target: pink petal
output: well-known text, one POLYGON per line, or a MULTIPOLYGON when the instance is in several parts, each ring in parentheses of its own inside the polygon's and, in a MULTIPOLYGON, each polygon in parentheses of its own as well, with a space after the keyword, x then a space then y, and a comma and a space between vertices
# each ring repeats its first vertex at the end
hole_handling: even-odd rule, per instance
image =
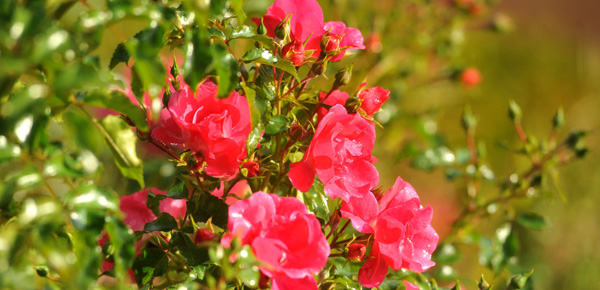
POLYGON ((364 286, 371 288, 378 287, 383 282, 388 271, 388 267, 379 252, 378 245, 377 243, 374 243, 370 254, 373 258, 367 260, 364 264, 359 271, 358 278, 359 283, 364 286))

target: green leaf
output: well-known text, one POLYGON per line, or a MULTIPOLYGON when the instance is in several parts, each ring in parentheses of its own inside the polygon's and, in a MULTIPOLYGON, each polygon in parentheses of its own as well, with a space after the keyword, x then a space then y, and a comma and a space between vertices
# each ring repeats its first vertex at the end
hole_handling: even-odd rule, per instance
POLYGON ((135 238, 128 226, 113 215, 106 216, 106 232, 107 232, 114 250, 113 259, 115 263, 114 271, 118 281, 122 281, 121 284, 124 285, 125 278, 128 274, 129 269, 135 256, 135 238))
POLYGON ((175 184, 167 190, 166 196, 172 198, 177 199, 181 199, 188 198, 189 194, 186 185, 185 187, 185 183, 178 179, 177 179, 175 184))
POLYGON ((309 210, 314 213, 317 217, 324 221, 328 221, 329 219, 330 212, 328 204, 328 198, 324 192, 324 186, 322 182, 317 178, 315 178, 312 186, 309 191, 303 194, 304 202, 309 210))
POLYGON ((269 64, 271 65, 277 62, 278 61, 277 57, 276 57, 268 50, 260 48, 256 48, 246 52, 246 54, 240 58, 241 61, 246 62, 246 63, 255 61, 259 59, 262 59, 268 63, 265 64, 269 64))
POLYGON ((247 151, 249 156, 253 154, 256 149, 261 138, 261 134, 262 130, 260 127, 254 127, 250 133, 248 137, 246 147, 247 145, 247 151))
POLYGON ((221 45, 217 45, 213 44, 211 47, 211 52, 213 59, 213 65, 216 71, 218 88, 218 98, 225 98, 229 96, 230 92, 234 90, 238 84, 239 80, 240 80, 238 63, 234 57, 229 53, 228 49, 221 45))
POLYGON ((146 205, 149 209, 151 209, 153 213, 157 216, 161 214, 160 205, 161 201, 165 199, 166 197, 165 195, 161 194, 154 194, 152 190, 153 189, 149 189, 147 196, 146 205))
POLYGON ((544 229, 548 227, 548 223, 544 217, 538 214, 534 213, 525 213, 517 216, 516 221, 518 223, 530 229, 539 230, 544 229))
POLYGON ((248 101, 249 109, 251 117, 251 124, 252 128, 258 126, 260 119, 259 111, 256 108, 254 104, 255 94, 256 94, 255 90, 249 87, 244 84, 242 84, 242 88, 244 92, 244 94, 248 101))
POLYGON ((110 61, 109 68, 112 69, 117 65, 120 63, 127 63, 129 60, 130 56, 125 47, 123 43, 121 43, 116 48, 110 61))
POLYGON ((65 204, 69 205, 76 209, 82 208, 114 212, 118 211, 118 197, 109 191, 90 185, 80 187, 75 191, 70 192, 65 199, 65 204))
POLYGON ((247 63, 252 62, 269 65, 273 66, 282 70, 288 73, 299 81, 299 77, 297 73, 296 68, 291 62, 275 56, 268 50, 260 48, 256 48, 249 51, 243 56, 239 59, 242 61, 247 63))
POLYGON ((191 39, 190 43, 184 47, 186 58, 182 68, 186 83, 191 86, 191 88, 195 90, 199 82, 205 79, 210 72, 212 63, 211 44, 209 37, 209 33, 204 29, 196 29, 191 31, 190 30, 186 31, 186 39, 191 39))
POLYGON ((146 118, 146 113, 139 107, 132 103, 130 99, 126 97, 123 93, 117 92, 111 92, 104 90, 95 90, 85 94, 79 94, 78 97, 83 103, 114 110, 130 118, 136 127, 140 130, 146 132, 149 130, 148 124, 146 118))
POLYGON ((170 231, 176 228, 177 228, 177 222, 174 217, 169 214, 170 213, 162 212, 157 218, 156 220, 150 222, 145 224, 144 228, 144 232, 163 231, 165 232, 170 231))
POLYGON ((189 236, 179 231, 173 232, 173 235, 170 244, 170 248, 176 248, 179 250, 189 266, 197 266, 209 260, 208 251, 207 249, 202 249, 195 246, 195 245, 189 237, 189 236))
POLYGON ((115 162, 122 173, 126 177, 136 180, 139 184, 141 188, 144 188, 143 167, 141 160, 137 157, 136 150, 136 146, 137 138, 135 134, 127 124, 120 118, 111 114, 101 121, 103 129, 101 133, 105 136, 105 142, 114 154, 115 162))
POLYGON ((265 129, 265 134, 268 135, 275 135, 280 133, 286 130, 288 125, 289 121, 286 116, 280 115, 276 115, 271 118, 268 123, 265 129))
POLYGON ((193 217, 196 222, 205 222, 212 217, 212 223, 222 228, 227 228, 228 220, 228 205, 224 201, 219 198, 209 194, 204 194, 196 201, 191 200, 187 202, 187 207, 188 213, 191 213, 193 217))
POLYGON ((158 248, 148 248, 143 251, 135 260, 133 264, 132 268, 135 274, 135 279, 139 286, 147 284, 151 282, 153 277, 161 276, 165 274, 167 270, 169 261, 168 257, 162 249, 158 248))
POLYGON ((246 25, 240 25, 234 29, 229 37, 230 41, 232 39, 243 37, 248 38, 255 36, 255 33, 254 28, 251 27, 246 25))
POLYGON ((245 19, 246 19, 246 15, 243 8, 243 0, 230 0, 229 2, 233 10, 235 15, 237 16, 239 23, 244 23, 245 19))

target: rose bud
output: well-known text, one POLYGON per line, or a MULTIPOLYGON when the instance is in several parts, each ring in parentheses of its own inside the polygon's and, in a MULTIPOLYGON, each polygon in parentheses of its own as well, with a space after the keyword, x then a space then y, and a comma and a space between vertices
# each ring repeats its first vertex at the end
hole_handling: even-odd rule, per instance
POLYGON ((216 236, 210 229, 198 229, 194 237, 194 243, 197 245, 205 242, 209 242, 213 240, 215 240, 216 236))
POLYGON ((353 243, 349 245, 348 244, 346 257, 353 262, 361 262, 366 252, 366 245, 357 243, 353 243))
POLYGON ((304 62, 305 56, 304 46, 302 42, 296 39, 293 40, 293 41, 284 46, 281 52, 281 56, 285 59, 291 61, 294 65, 298 66, 304 62))
POLYGON ((247 169, 246 177, 255 177, 259 175, 259 165, 257 162, 253 161, 248 161, 244 163, 243 162, 242 169, 247 169))

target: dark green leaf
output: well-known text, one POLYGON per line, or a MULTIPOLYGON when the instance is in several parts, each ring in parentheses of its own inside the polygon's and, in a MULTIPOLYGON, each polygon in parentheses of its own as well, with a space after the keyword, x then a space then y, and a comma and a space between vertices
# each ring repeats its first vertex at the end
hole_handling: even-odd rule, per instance
POLYGON ((132 268, 135 274, 135 279, 139 286, 147 284, 152 281, 152 278, 164 275, 168 267, 169 260, 167 255, 162 249, 156 248, 148 248, 143 251, 135 260, 133 264, 132 268))
POLYGON ((528 228, 536 230, 539 230, 547 228, 548 224, 545 218, 542 216, 538 214, 534 213, 525 213, 517 216, 516 221, 518 223, 528 228))
POLYGON ((143 167, 141 160, 137 156, 135 148, 136 148, 137 137, 128 125, 120 118, 113 115, 109 115, 102 120, 103 133, 106 143, 114 154, 115 162, 124 176, 135 180, 139 183, 141 188, 144 188, 143 167))
POLYGON ((181 253, 183 257, 186 261, 188 265, 193 266, 197 266, 209 260, 208 252, 207 249, 198 248, 192 241, 189 236, 181 232, 177 231, 173 233, 173 235, 170 244, 170 248, 177 248, 181 253))
POLYGON ((147 196, 146 205, 156 216, 160 215, 161 211, 160 210, 160 202, 166 198, 166 196, 162 194, 154 194, 152 190, 153 189, 149 189, 147 196))
POLYGON ((174 185, 170 188, 168 190, 166 196, 172 198, 177 199, 181 199, 186 198, 189 196, 187 188, 185 185, 185 183, 178 179, 174 185))
POLYGON ((110 61, 109 68, 112 69, 117 65, 120 63, 127 63, 129 60, 130 56, 125 47, 123 43, 119 44, 114 52, 112 57, 110 61))
POLYGON ((203 194, 198 200, 197 202, 192 200, 187 202, 187 207, 188 213, 191 213, 194 218, 195 222, 205 222, 212 217, 212 223, 222 228, 226 228, 228 223, 228 205, 224 201, 217 197, 209 194, 203 194))
POLYGON ((147 232, 158 231, 170 231, 176 228, 177 228, 177 221, 169 213, 163 212, 157 217, 157 219, 148 223, 144 226, 144 232, 149 233, 147 232))

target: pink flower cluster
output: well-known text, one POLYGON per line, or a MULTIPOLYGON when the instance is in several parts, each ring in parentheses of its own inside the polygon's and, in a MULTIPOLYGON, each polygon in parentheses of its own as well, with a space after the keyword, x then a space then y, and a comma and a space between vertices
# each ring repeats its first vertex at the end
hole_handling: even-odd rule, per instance
POLYGON ((322 9, 316 0, 276 0, 272 6, 268 8, 267 13, 261 18, 252 19, 258 25, 264 24, 268 36, 275 38, 282 35, 276 30, 281 29, 285 31, 285 27, 289 26, 289 41, 283 48, 281 52, 282 57, 291 61, 296 65, 302 65, 307 57, 318 57, 323 60, 326 56, 329 61, 338 61, 342 59, 347 49, 365 49, 363 36, 358 29, 348 27, 342 22, 333 21, 324 23, 324 19, 322 9))
POLYGON ((229 221, 228 228, 230 232, 223 237, 221 243, 228 248, 234 238, 238 238, 244 245, 250 245, 256 257, 263 265, 259 268, 265 276, 272 278, 272 289, 317 289, 317 285, 313 275, 318 273, 325 265, 330 251, 329 244, 321 231, 321 227, 316 217, 308 212, 306 206, 298 199, 291 197, 280 197, 274 194, 269 194, 262 192, 256 192, 250 198, 237 202, 229 207, 229 221))

